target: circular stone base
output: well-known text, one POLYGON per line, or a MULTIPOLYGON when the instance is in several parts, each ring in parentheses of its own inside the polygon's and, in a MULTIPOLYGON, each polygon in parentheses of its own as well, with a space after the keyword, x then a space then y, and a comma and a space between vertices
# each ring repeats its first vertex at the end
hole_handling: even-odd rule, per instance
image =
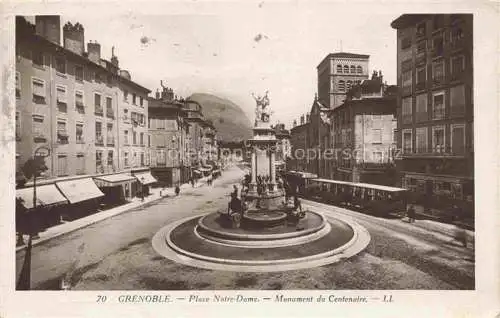
POLYGON ((153 238, 153 248, 160 254, 174 261, 191 266, 199 267, 207 269, 247 272, 269 272, 290 270, 320 266, 333 263, 361 252, 369 244, 370 236, 366 230, 353 221, 339 217, 325 217, 326 224, 319 231, 292 238, 279 239, 274 241, 287 242, 285 246, 249 246, 254 243, 255 239, 241 240, 229 239, 230 243, 223 241, 228 239, 217 237, 202 237, 203 231, 199 225, 203 216, 195 216, 175 222, 161 229, 153 238), (304 240, 309 235, 316 235, 315 239, 311 237, 304 240), (241 244, 248 244, 242 247, 241 244))
POLYGON ((261 210, 263 211, 253 212, 250 211, 244 214, 242 218, 243 220, 243 227, 248 228, 256 228, 258 229, 272 227, 282 224, 286 221, 287 213, 277 210, 261 210))

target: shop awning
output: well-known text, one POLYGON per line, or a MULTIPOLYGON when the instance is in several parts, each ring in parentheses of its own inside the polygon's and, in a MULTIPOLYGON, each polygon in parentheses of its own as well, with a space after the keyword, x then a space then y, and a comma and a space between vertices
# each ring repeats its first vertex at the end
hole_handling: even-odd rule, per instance
POLYGON ((69 201, 71 203, 76 203, 92 199, 98 198, 104 196, 104 195, 99 189, 91 178, 85 178, 81 179, 72 180, 57 182, 56 184, 59 189, 69 201))
POLYGON ((196 169, 195 170, 194 168, 193 173, 200 174, 201 174, 201 171, 196 169))
POLYGON ((211 171, 212 170, 208 168, 204 168, 203 167, 199 168, 200 171, 205 172, 211 171))
MULTIPOLYGON (((54 184, 38 186, 36 188, 37 207, 42 206, 46 206, 63 204, 67 204, 68 200, 64 197, 54 184)), ((27 209, 33 209, 33 189, 31 186, 30 188, 16 189, 16 199, 27 209)))
POLYGON ((138 173, 134 175, 135 177, 141 184, 146 185, 151 184, 157 182, 157 180, 152 176, 150 172, 146 172, 144 173, 138 173))
POLYGON ((112 187, 122 185, 127 183, 131 181, 135 181, 137 179, 133 176, 124 174, 111 174, 113 175, 109 175, 94 177, 94 179, 96 183, 99 187, 112 187))

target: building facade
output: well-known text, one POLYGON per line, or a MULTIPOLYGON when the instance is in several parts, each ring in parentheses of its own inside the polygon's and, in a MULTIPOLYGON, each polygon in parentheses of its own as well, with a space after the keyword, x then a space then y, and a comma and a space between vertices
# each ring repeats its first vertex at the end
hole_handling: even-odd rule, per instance
MULTIPOLYGON (((35 155, 36 149, 43 147, 51 151, 45 159, 46 170, 40 183, 53 183, 63 179, 73 179, 118 174, 126 171, 128 176, 113 185, 123 185, 121 195, 125 197, 133 197, 137 180, 130 168, 123 165, 119 155, 126 145, 120 138, 123 124, 119 115, 122 101, 121 94, 124 86, 131 85, 135 87, 137 95, 145 99, 149 90, 123 76, 118 67, 118 58, 113 54, 110 62, 101 58, 100 45, 95 42, 89 42, 85 52, 84 29, 79 23, 73 24, 69 22, 63 26, 63 47, 60 40, 60 16, 35 16, 35 26, 22 17, 16 17, 16 169, 20 170, 24 163, 35 155)), ((100 186, 107 187, 104 180, 100 186)), ((145 110, 148 104, 143 104, 145 110)))
POLYGON ((287 170, 300 171, 307 172, 309 165, 309 161, 307 155, 308 144, 309 122, 305 121, 310 117, 302 115, 299 122, 294 121, 293 126, 290 131, 291 156, 287 163, 287 170))
POLYGON ((387 86, 383 81, 382 73, 374 72, 370 80, 365 80, 355 85, 348 91, 346 99, 342 105, 330 111, 329 115, 332 123, 331 135, 334 152, 333 156, 336 168, 332 178, 340 180, 393 186, 396 182, 397 178, 394 161, 394 156, 396 148, 396 142, 395 138, 397 125, 396 114, 396 98, 397 86, 387 86))
POLYGON ((369 67, 369 55, 349 53, 345 52, 329 53, 317 67, 318 80, 318 98, 321 104, 328 108, 335 108, 342 104, 346 96, 346 92, 355 84, 369 77, 368 69, 369 67))
POLYGON ((315 174, 322 178, 328 178, 332 177, 332 161, 325 155, 331 147, 330 133, 331 125, 328 115, 329 107, 324 106, 316 97, 310 109, 307 144, 308 154, 308 161, 309 163, 307 171, 308 172, 315 174))
POLYGON ((397 68, 399 92, 398 99, 398 143, 402 151, 402 159, 398 161, 399 170, 402 172, 401 185, 415 192, 429 207, 429 213, 444 206, 450 206, 450 202, 461 206, 463 210, 473 217, 474 181, 473 100, 473 14, 440 14, 436 15, 424 14, 405 14, 393 21, 391 26, 397 30, 397 68))
POLYGON ((175 98, 172 88, 162 87, 162 92, 157 91, 154 98, 149 98, 149 109, 148 107, 149 119, 148 124, 150 137, 148 144, 150 151, 150 166, 153 174, 159 181, 162 185, 169 186, 187 182, 190 177, 190 161, 188 155, 187 131, 189 126, 186 118, 188 113, 184 110, 183 103, 175 98))
POLYGON ((275 163, 278 171, 287 171, 287 166, 286 166, 288 159, 291 155, 290 132, 285 128, 285 124, 276 124, 274 127, 276 139, 277 139, 276 150, 276 154, 275 163))

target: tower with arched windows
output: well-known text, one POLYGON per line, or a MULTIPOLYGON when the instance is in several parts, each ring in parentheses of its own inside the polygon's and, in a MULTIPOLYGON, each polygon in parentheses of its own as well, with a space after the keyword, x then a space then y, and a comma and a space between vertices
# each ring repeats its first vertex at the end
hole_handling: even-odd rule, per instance
POLYGON ((346 97, 347 91, 355 84, 369 78, 368 68, 369 66, 369 55, 341 52, 328 54, 317 67, 318 77, 318 98, 322 104, 332 109, 337 107, 342 104, 346 97))

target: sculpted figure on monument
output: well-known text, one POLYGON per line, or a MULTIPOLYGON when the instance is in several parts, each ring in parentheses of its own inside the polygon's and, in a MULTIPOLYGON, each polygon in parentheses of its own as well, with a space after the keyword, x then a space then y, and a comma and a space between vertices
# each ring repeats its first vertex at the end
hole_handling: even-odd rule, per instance
POLYGON ((270 112, 268 108, 270 102, 269 99, 268 95, 268 91, 267 90, 264 96, 255 96, 254 92, 252 95, 253 97, 256 102, 256 122, 269 122, 270 114, 270 112))

